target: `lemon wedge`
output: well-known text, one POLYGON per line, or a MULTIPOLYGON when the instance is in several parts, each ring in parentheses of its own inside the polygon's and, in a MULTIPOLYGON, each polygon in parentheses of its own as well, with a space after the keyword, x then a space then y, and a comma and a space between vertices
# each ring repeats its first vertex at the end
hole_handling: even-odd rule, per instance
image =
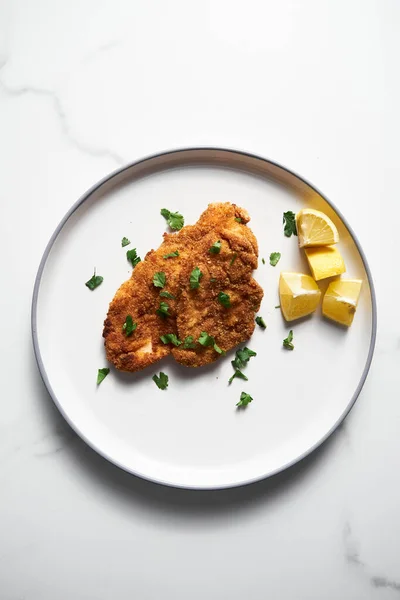
POLYGON ((296 223, 300 248, 307 247, 322 246, 334 244, 339 242, 339 235, 336 227, 330 218, 322 212, 312 209, 308 209, 307 208, 299 211, 296 216, 296 223))
POLYGON ((362 284, 362 280, 352 280, 338 280, 330 283, 324 297, 322 307, 323 315, 341 324, 348 326, 352 324, 354 316, 357 306, 362 284))
POLYGON ((280 273, 279 289, 281 310, 286 321, 291 321, 305 316, 315 311, 320 301, 321 292, 313 279, 308 275, 300 273, 284 272, 280 273))
POLYGON ((310 248, 305 248, 305 253, 313 276, 316 281, 344 273, 346 270, 343 258, 338 249, 334 246, 320 246, 322 247, 310 248))

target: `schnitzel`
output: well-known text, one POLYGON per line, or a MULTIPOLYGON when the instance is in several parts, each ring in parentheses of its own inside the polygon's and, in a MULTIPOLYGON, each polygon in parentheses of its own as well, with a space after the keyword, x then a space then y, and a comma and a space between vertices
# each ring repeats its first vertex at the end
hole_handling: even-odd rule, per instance
POLYGON ((176 233, 164 233, 164 240, 158 249, 149 251, 144 260, 134 268, 131 278, 120 287, 110 305, 103 331, 107 358, 118 369, 126 371, 138 371, 152 364, 171 353, 177 362, 189 367, 198 367, 213 362, 223 353, 251 337, 255 327, 254 314, 258 311, 264 292, 252 276, 252 271, 257 268, 258 258, 257 240, 247 224, 250 219, 245 210, 231 203, 218 203, 209 205, 196 224, 186 226, 176 233), (127 336, 123 328, 127 315, 138 325, 133 333, 127 336), (155 274, 164 274, 165 278, 156 287, 153 281, 155 274))

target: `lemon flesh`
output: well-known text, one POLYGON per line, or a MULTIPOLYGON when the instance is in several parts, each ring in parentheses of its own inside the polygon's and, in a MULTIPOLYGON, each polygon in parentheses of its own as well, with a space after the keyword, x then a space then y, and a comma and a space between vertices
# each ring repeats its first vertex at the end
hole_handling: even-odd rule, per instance
POLYGON ((300 248, 307 247, 322 246, 334 244, 339 242, 339 235, 336 227, 330 218, 322 212, 312 209, 301 209, 296 216, 296 223, 300 248))
POLYGON ((362 284, 362 280, 338 280, 330 283, 324 297, 322 307, 323 315, 330 319, 335 321, 343 325, 348 326, 352 324, 358 303, 362 284))
POLYGON ((316 281, 344 273, 346 270, 343 258, 338 249, 334 246, 321 246, 323 247, 309 248, 305 248, 305 253, 313 276, 316 281))
POLYGON ((283 272, 280 274, 279 289, 281 310, 286 321, 291 321, 308 315, 315 311, 319 304, 321 296, 321 292, 313 279, 308 275, 300 273, 283 272))

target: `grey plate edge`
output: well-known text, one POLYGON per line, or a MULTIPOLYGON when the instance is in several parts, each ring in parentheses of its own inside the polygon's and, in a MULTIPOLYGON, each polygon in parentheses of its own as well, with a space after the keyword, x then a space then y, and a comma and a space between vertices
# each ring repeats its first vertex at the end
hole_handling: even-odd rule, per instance
POLYGON ((208 490, 227 489, 251 484, 273 476, 297 464, 319 447, 329 438, 344 420, 352 409, 364 385, 371 365, 375 347, 377 332, 377 306, 375 289, 371 272, 365 254, 357 237, 340 210, 317 188, 306 179, 279 163, 256 154, 229 148, 205 146, 179 148, 156 153, 127 164, 113 171, 88 189, 73 205, 61 220, 52 235, 44 251, 35 280, 32 299, 31 312, 31 331, 35 357, 42 380, 58 410, 70 426, 88 446, 109 462, 129 473, 151 482, 177 488, 197 490, 208 490), (37 333, 37 306, 39 290, 43 271, 48 257, 54 243, 64 225, 75 211, 100 187, 122 173, 145 162, 175 154, 195 151, 225 152, 265 162, 283 171, 299 180, 323 198, 339 217, 353 238, 362 260, 367 276, 370 289, 372 305, 372 331, 368 354, 364 369, 357 387, 348 405, 341 415, 330 429, 321 439, 299 456, 279 468, 248 480, 219 486, 191 486, 175 484, 160 479, 152 478, 132 469, 128 469, 95 445, 82 433, 68 417, 59 402, 50 384, 40 352, 37 333))

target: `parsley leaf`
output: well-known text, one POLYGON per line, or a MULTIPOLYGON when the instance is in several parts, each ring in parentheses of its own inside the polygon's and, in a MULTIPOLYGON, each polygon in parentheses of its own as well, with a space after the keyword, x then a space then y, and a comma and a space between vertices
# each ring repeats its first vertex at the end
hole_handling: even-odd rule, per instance
POLYGON ((216 352, 220 354, 224 354, 225 353, 216 343, 214 337, 209 335, 206 332, 202 331, 198 340, 198 342, 205 347, 212 346, 216 352))
POLYGON ((127 315, 126 319, 123 325, 123 329, 125 332, 126 336, 130 336, 136 329, 137 327, 137 323, 133 321, 132 317, 131 315, 127 315))
POLYGON ((131 243, 129 239, 125 237, 123 237, 121 242, 121 246, 124 247, 130 244, 131 243))
POLYGON ((219 254, 221 249, 221 241, 219 240, 213 244, 209 249, 209 252, 213 254, 219 254))
POLYGON ((262 262, 265 266, 265 260, 266 259, 262 258, 262 262))
POLYGON ((136 248, 133 249, 129 250, 128 250, 126 254, 127 258, 131 263, 133 268, 140 262, 141 262, 141 259, 137 254, 136 248))
POLYGON ((278 252, 274 252, 270 254, 270 259, 269 257, 270 265, 272 266, 276 266, 279 261, 281 257, 281 253, 278 252))
POLYGON ((244 392, 242 392, 240 397, 240 401, 235 405, 238 407, 246 407, 249 403, 253 401, 253 398, 248 394, 244 392))
POLYGON ((196 345, 193 341, 193 336, 187 336, 184 340, 183 344, 183 348, 186 349, 192 349, 196 348, 196 345))
POLYGON ((195 289, 199 288, 200 282, 200 280, 203 275, 204 274, 200 271, 199 267, 195 267, 191 273, 190 276, 190 285, 191 289, 195 289))
POLYGON ((167 220, 167 222, 171 229, 178 230, 180 230, 184 225, 184 218, 180 213, 176 212, 172 212, 167 209, 163 208, 160 212, 163 217, 167 220))
POLYGON ((103 369, 98 369, 97 384, 98 385, 103 381, 108 374, 109 374, 110 370, 109 368, 101 368, 103 369))
POLYGON ((246 366, 246 365, 250 358, 255 356, 258 354, 247 347, 245 347, 236 351, 236 355, 234 360, 230 362, 234 368, 235 369, 239 369, 239 370, 246 366))
POLYGON ((234 253, 230 262, 230 266, 233 265, 233 264, 235 261, 237 257, 237 253, 234 253))
POLYGON ((237 368, 234 373, 228 381, 228 382, 230 385, 233 380, 235 377, 248 381, 248 379, 246 375, 239 370, 237 368))
POLYGON ((96 272, 94 269, 94 272, 93 276, 85 283, 85 287, 86 286, 92 291, 97 287, 103 282, 103 277, 101 276, 96 276, 96 272))
POLYGON ((175 296, 170 293, 167 291, 161 291, 160 293, 160 297, 165 297, 169 299, 175 299, 175 296))
POLYGON ((153 285, 156 287, 162 288, 165 286, 166 282, 166 276, 164 272, 156 272, 153 277, 153 285))
POLYGON ((294 344, 292 343, 293 337, 293 330, 290 330, 288 336, 283 341, 283 347, 287 349, 292 350, 294 349, 294 344))
POLYGON ((255 318, 255 322, 263 329, 266 329, 266 324, 263 318, 264 317, 258 316, 255 318))
POLYGON ((242 223, 243 222, 241 218, 239 217, 235 217, 235 218, 234 220, 239 223, 242 223))
POLYGON ((165 334, 161 336, 160 337, 161 341, 165 344, 171 343, 176 346, 178 346, 182 344, 182 342, 177 338, 176 334, 172 333, 168 334, 165 334))
POLYGON ((155 374, 152 378, 154 382, 155 382, 159 389, 164 390, 166 390, 168 386, 168 377, 165 373, 161 372, 160 373, 159 377, 155 374))
POLYGON ((156 314, 165 319, 167 316, 171 316, 169 312, 169 308, 168 304, 164 302, 160 302, 159 309, 157 309, 156 314))
POLYGON ((282 306, 278 305, 274 307, 276 308, 274 309, 277 309, 282 308, 280 307, 282 306))
POLYGON ((179 256, 179 252, 177 249, 176 251, 169 253, 163 256, 164 259, 166 259, 174 257, 178 257, 179 256))
POLYGON ((231 307, 230 296, 227 294, 223 292, 220 292, 218 295, 218 300, 220 304, 226 308, 230 308, 231 307))
POLYGON ((286 237, 291 237, 292 234, 297 236, 297 229, 296 224, 295 215, 292 211, 288 211, 283 213, 283 215, 284 233, 286 237))

